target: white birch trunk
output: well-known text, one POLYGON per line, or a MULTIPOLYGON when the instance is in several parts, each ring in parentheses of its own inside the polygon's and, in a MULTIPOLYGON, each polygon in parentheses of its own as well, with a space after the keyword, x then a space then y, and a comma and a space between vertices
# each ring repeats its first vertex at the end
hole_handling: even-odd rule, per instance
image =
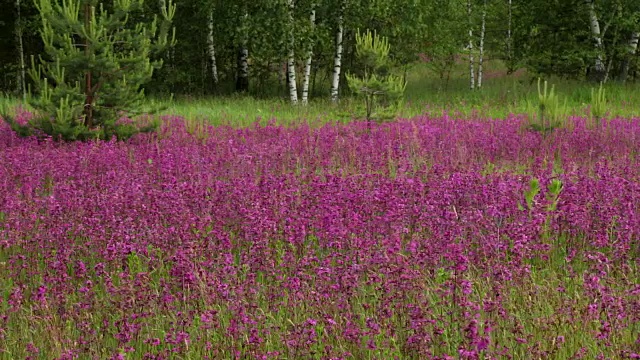
POLYGON ((23 38, 22 24, 21 15, 21 0, 15 0, 15 6, 17 11, 17 15, 15 27, 15 33, 17 40, 17 48, 19 56, 19 71, 17 79, 18 88, 18 92, 21 93, 23 99, 26 103, 26 76, 24 55, 23 38))
POLYGON ((629 43, 629 50, 628 54, 632 56, 636 54, 638 48, 640 36, 640 32, 633 32, 629 43))
POLYGON ((332 102, 337 103, 338 101, 338 95, 341 66, 343 47, 343 20, 342 7, 338 18, 338 27, 336 35, 336 51, 334 59, 334 65, 332 81, 331 86, 331 98, 332 102))
POLYGON ((620 81, 624 83, 627 79, 631 61, 631 59, 637 52, 640 35, 640 32, 632 32, 630 40, 628 46, 628 52, 625 58, 623 63, 620 77, 620 81))
MULTIPOLYGON (((237 74, 236 86, 236 90, 242 92, 248 91, 249 83, 249 70, 248 59, 249 55, 248 46, 248 34, 245 32, 242 36, 241 44, 238 55, 237 74)), ((248 20, 248 14, 246 11, 242 20, 245 25, 248 20)))
POLYGON ((469 37, 468 49, 469 53, 470 73, 470 89, 473 90, 475 89, 475 71, 473 51, 473 40, 472 17, 472 9, 471 0, 468 0, 468 5, 469 29, 468 33, 469 37))
POLYGON ((239 51, 238 68, 238 74, 237 89, 240 91, 246 91, 248 87, 248 75, 249 71, 248 66, 248 58, 249 54, 246 40, 244 40, 241 47, 239 51))
MULTIPOLYGON (((310 81, 311 67, 313 52, 313 45, 315 44, 311 40, 308 45, 307 56, 305 66, 302 94, 302 104, 307 106, 308 102, 309 85, 310 81)), ((312 29, 312 32, 315 27, 315 4, 312 4, 312 9, 310 17, 310 21, 312 29)))
POLYGON ((599 21, 595 9, 595 5, 593 0, 586 0, 586 4, 587 4, 589 8, 590 20, 590 25, 592 36, 594 40, 595 46, 597 53, 595 61, 595 66, 594 68, 596 72, 598 77, 602 76, 605 72, 605 68, 603 60, 603 47, 602 38, 601 34, 599 21))
POLYGON ((208 52, 211 69, 211 75, 215 86, 218 84, 218 73, 217 69, 215 48, 214 39, 213 11, 210 11, 208 18, 208 35, 207 39, 208 45, 208 52))
POLYGON ((484 44, 486 25, 486 9, 487 5, 486 0, 484 0, 482 16, 481 29, 479 48, 478 70, 477 85, 478 90, 482 87, 483 75, 483 62, 484 48, 484 44))
POLYGON ((294 4, 293 0, 288 0, 289 10, 289 50, 287 68, 288 74, 289 88, 290 100, 295 106, 298 102, 297 88, 296 77, 295 58, 294 49, 295 44, 294 29, 294 19, 293 15, 294 9, 294 4))

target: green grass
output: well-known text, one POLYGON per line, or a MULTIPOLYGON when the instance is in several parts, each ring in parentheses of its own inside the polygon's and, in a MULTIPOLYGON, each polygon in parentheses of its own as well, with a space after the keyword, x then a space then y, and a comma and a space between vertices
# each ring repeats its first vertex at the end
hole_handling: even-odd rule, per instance
MULTIPOLYGON (((425 105, 438 109, 448 109, 467 114, 475 112, 482 116, 491 117, 503 117, 510 113, 530 114, 538 101, 537 79, 522 70, 508 76, 501 62, 485 62, 485 76, 482 89, 473 91, 469 90, 468 63, 458 63, 446 90, 441 79, 436 78, 425 64, 416 65, 409 75, 406 96, 411 112, 415 112, 425 105)), ((599 85, 581 81, 563 79, 552 77, 547 79, 549 86, 554 85, 561 102, 566 101, 568 114, 577 115, 584 115, 588 113, 588 107, 591 101, 591 90, 599 85)), ((640 94, 635 84, 623 84, 610 82, 604 86, 609 104, 609 116, 631 117, 640 114, 640 110, 632 104, 640 104, 640 94)))
MULTIPOLYGON (((464 60, 456 65, 447 86, 429 69, 427 64, 417 64, 408 72, 404 106, 399 110, 399 116, 407 118, 422 114, 438 116, 444 112, 461 117, 475 116, 494 118, 503 118, 512 113, 536 116, 538 100, 537 80, 522 70, 508 76, 503 66, 499 61, 485 62, 485 77, 482 90, 469 90, 468 67, 464 60)), ((364 118, 364 104, 360 98, 344 95, 338 104, 333 104, 326 93, 322 98, 311 98, 308 106, 293 105, 284 97, 259 98, 237 95, 196 98, 191 96, 179 96, 172 100, 164 99, 149 99, 150 108, 158 104, 165 108, 159 115, 178 115, 194 121, 216 125, 248 126, 255 123, 266 124, 272 120, 277 124, 290 125, 302 123, 319 124, 350 121, 364 118)), ((554 85, 560 102, 566 105, 563 116, 589 116, 592 90, 598 85, 581 81, 549 78, 549 86, 554 85)), ((640 109, 633 104, 640 104, 640 93, 634 84, 622 84, 611 82, 604 86, 606 92, 607 108, 606 117, 631 117, 640 115, 640 109)), ((22 103, 20 99, 0 97, 0 108, 14 108, 22 103)), ((343 91, 347 85, 343 83, 343 91)))
MULTIPOLYGON (((439 115, 444 111, 461 117, 475 115, 483 117, 502 118, 510 114, 537 114, 538 93, 537 82, 523 72, 507 76, 498 64, 484 68, 490 78, 485 79, 482 90, 469 90, 466 68, 461 64, 445 90, 442 82, 423 64, 418 64, 408 73, 404 107, 400 110, 400 116, 406 118, 422 114, 439 115)), ((192 119, 205 119, 213 125, 225 124, 239 126, 246 126, 258 121, 264 123, 275 118, 277 123, 287 125, 303 122, 315 123, 344 122, 356 118, 363 118, 364 104, 359 98, 343 96, 338 104, 332 104, 326 95, 324 99, 312 98, 308 107, 291 105, 286 98, 259 99, 238 96, 209 98, 179 98, 169 105, 168 113, 192 119)), ((591 100, 591 91, 597 85, 588 83, 563 79, 552 78, 547 81, 554 85, 560 101, 566 104, 566 115, 588 116, 591 100)), ((604 86, 608 105, 608 117, 630 117, 640 115, 640 109, 632 105, 640 103, 640 93, 630 84, 609 83, 604 86)))

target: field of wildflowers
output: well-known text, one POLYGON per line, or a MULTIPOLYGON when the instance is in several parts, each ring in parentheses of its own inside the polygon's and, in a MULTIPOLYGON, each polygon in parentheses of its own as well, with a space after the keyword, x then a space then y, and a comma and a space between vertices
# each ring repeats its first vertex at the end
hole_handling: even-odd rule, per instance
POLYGON ((109 142, 61 144, 45 140, 19 139, 0 121, 0 359, 616 359, 640 359, 640 119, 612 119, 595 129, 580 117, 569 119, 570 126, 544 136, 526 129, 526 119, 515 115, 501 120, 442 116, 424 116, 378 125, 358 124, 285 127, 272 125, 244 128, 197 126, 176 117, 167 117, 158 134, 140 135, 127 143, 109 142))

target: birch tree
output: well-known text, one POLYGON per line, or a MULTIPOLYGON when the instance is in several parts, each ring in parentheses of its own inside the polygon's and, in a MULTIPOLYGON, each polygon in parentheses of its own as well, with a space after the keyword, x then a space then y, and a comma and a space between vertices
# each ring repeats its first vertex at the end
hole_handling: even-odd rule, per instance
MULTIPOLYGON (((312 59, 313 55, 313 50, 314 42, 311 35, 307 45, 307 52, 306 56, 304 76, 302 94, 302 102, 303 106, 308 104, 308 98, 312 59)), ((311 4, 312 7, 309 22, 310 20, 311 32, 313 33, 315 26, 315 22, 316 8, 315 10, 316 3, 311 4)))
POLYGON ((249 55, 248 44, 248 21, 249 15, 245 6, 241 20, 241 24, 240 45, 238 50, 236 84, 236 91, 241 92, 247 92, 249 88, 249 70, 248 59, 249 55))
POLYGON ((638 48, 638 44, 640 36, 640 32, 634 31, 631 35, 628 45, 627 49, 627 53, 623 61, 620 77, 620 81, 624 83, 627 81, 630 65, 632 57, 636 54, 638 48))
POLYGON ((236 91, 240 92, 244 92, 248 91, 249 87, 249 67, 248 62, 249 52, 247 44, 247 40, 243 40, 239 49, 238 54, 238 62, 237 69, 238 67, 237 76, 236 87, 236 91))
POLYGON ((215 47, 214 38, 214 13, 212 9, 208 15, 208 34, 207 36, 208 54, 211 74, 214 86, 214 87, 218 85, 218 72, 217 68, 215 47))
POLYGON ((296 77, 295 58, 295 54, 294 47, 295 49, 294 22, 294 12, 295 6, 293 0, 288 0, 289 14, 289 49, 287 65, 287 69, 289 88, 289 94, 291 103, 295 105, 298 103, 298 99, 296 77))
POLYGON ((478 71, 477 83, 477 87, 479 90, 482 86, 483 77, 484 45, 486 25, 487 4, 487 0, 484 0, 483 5, 481 25, 481 29, 479 47, 478 71))
POLYGON ((332 102, 337 103, 338 99, 341 68, 342 63, 343 47, 344 16, 344 0, 340 0, 340 7, 338 11, 337 28, 336 34, 334 63, 333 70, 330 93, 332 102))
POLYGON ((594 0, 585 0, 588 7, 591 33, 593 38, 596 53, 594 66, 593 70, 595 71, 593 78, 598 81, 602 81, 604 78, 606 70, 604 64, 603 56, 604 54, 604 50, 599 20, 595 9, 595 5, 594 0))

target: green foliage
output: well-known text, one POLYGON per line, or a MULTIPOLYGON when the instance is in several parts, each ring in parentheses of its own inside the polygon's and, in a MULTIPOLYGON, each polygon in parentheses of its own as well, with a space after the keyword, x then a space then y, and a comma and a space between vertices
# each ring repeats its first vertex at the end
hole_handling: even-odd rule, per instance
MULTIPOLYGON (((238 48, 245 38, 250 58, 251 95, 261 97, 281 96, 286 88, 283 67, 287 52, 287 35, 293 24, 296 60, 299 67, 309 46, 313 42, 312 80, 311 89, 315 95, 327 94, 336 46, 335 42, 338 14, 342 14, 344 29, 344 57, 342 73, 358 74, 360 65, 355 58, 355 28, 368 29, 386 37, 393 46, 389 53, 389 58, 394 67, 404 70, 403 79, 417 64, 418 56, 423 55, 424 63, 441 78, 438 86, 447 90, 457 85, 457 67, 466 53, 463 49, 467 45, 469 26, 465 1, 437 0, 296 0, 293 22, 288 22, 288 8, 285 0, 181 0, 173 18, 179 38, 176 47, 155 53, 151 50, 152 60, 162 55, 166 65, 154 71, 153 78, 144 85, 146 94, 165 95, 173 93, 195 96, 231 93, 234 89, 238 48), (219 82, 213 83, 208 38, 209 13, 212 17, 212 32, 219 82), (310 25, 309 12, 313 6, 317 11, 316 27, 310 25)), ((609 72, 607 79, 638 79, 638 58, 629 46, 633 33, 638 31, 640 15, 640 2, 633 0, 595 1, 595 11, 599 19, 603 45, 601 50, 595 50, 589 22, 589 9, 584 1, 487 1, 487 31, 484 44, 486 58, 506 60, 508 74, 525 66, 535 76, 550 78, 554 76, 584 80, 596 54, 601 55, 609 72)), ((55 62, 39 33, 43 24, 37 8, 43 1, 21 1, 17 7, 12 0, 0 0, 0 24, 0 92, 17 94, 20 57, 17 46, 16 29, 23 30, 24 56, 28 60, 31 55, 55 62)), ((150 21, 156 15, 160 15, 159 2, 132 0, 127 25, 121 29, 133 29, 136 23, 150 21)), ((75 81, 84 86, 83 70, 76 67, 65 72, 70 93, 76 92, 75 81)), ((471 25, 476 40, 479 33, 480 1, 474 1, 471 25)), ((108 28, 116 23, 102 22, 100 1, 93 0, 98 27, 108 28)), ((102 1, 103 7, 111 17, 124 1, 102 1)), ((60 24, 67 22, 65 12, 46 22, 57 30, 60 24)), ((67 3, 81 4, 75 26, 82 29, 84 20, 83 2, 75 0, 67 3)), ((57 14, 61 0, 50 0, 51 10, 57 14)), ((70 94, 69 104, 87 99, 70 94)), ((49 86, 56 89, 57 85, 49 74, 41 74, 49 78, 49 86)), ((40 79, 31 85, 34 91, 40 92, 40 79)), ((164 19, 160 16, 157 23, 158 30, 162 30, 164 19)), ((62 67, 73 58, 60 58, 62 67)), ((77 46, 73 49, 81 56, 84 48, 77 46)), ((75 38, 81 45, 83 37, 76 34, 75 38)), ((100 111, 99 99, 94 110, 100 111)), ((122 40, 120 44, 137 43, 122 40)), ((103 58, 97 52, 97 63, 103 58)), ((123 93, 122 98, 135 99, 123 93)), ((126 81, 134 81, 130 73, 126 81)), ((54 98, 54 107, 60 103, 54 98)))
MULTIPOLYGON (((545 221, 544 227, 547 227, 549 223, 551 213, 556 211, 560 196, 564 185, 562 181, 558 179, 552 179, 548 185, 546 195, 547 204, 545 210, 549 213, 545 221)), ((531 215, 536 205, 536 197, 541 193, 540 180, 534 177, 530 179, 529 186, 524 193, 526 208, 523 207, 522 204, 518 203, 519 210, 524 211, 526 210, 531 215)))
POLYGON ((131 278, 135 278, 135 276, 143 271, 143 266, 142 262, 140 258, 135 251, 133 251, 128 254, 126 259, 127 261, 127 265, 129 274, 131 278))
POLYGON ((46 56, 40 56, 38 62, 32 57, 29 74, 33 81, 36 96, 29 96, 29 103, 38 113, 27 125, 19 125, 14 121, 8 120, 12 128, 22 135, 44 134, 66 141, 96 139, 109 139, 112 135, 122 139, 127 138, 139 131, 150 131, 149 126, 138 127, 130 123, 118 122, 119 117, 139 115, 145 92, 140 89, 141 85, 150 80, 154 70, 161 67, 163 60, 150 60, 174 41, 169 39, 170 22, 175 13, 175 6, 169 1, 168 6, 161 8, 161 21, 154 16, 152 22, 131 24, 130 18, 142 9, 143 0, 118 0, 108 7, 95 0, 73 0, 60 2, 53 0, 38 0, 36 6, 42 18, 41 34, 46 56))
POLYGON ((391 117, 395 117, 395 112, 399 107, 401 103, 406 85, 405 81, 400 77, 389 73, 390 68, 389 55, 390 46, 387 38, 379 36, 367 30, 363 35, 358 31, 356 35, 356 55, 363 67, 363 75, 360 77, 350 74, 346 75, 349 86, 354 92, 364 97, 365 103, 366 119, 369 121, 373 118, 376 108, 376 97, 381 99, 379 106, 382 110, 374 116, 378 119, 391 117))
POLYGON ((538 123, 531 123, 530 128, 536 131, 539 131, 545 134, 561 126, 563 117, 566 116, 566 103, 561 103, 558 96, 555 92, 555 88, 554 84, 549 91, 546 79, 542 88, 541 86, 541 80, 539 77, 538 82, 538 123))
POLYGON ((594 48, 590 31, 588 12, 583 1, 551 1, 531 1, 521 3, 514 7, 515 15, 520 21, 514 22, 514 55, 521 60, 533 74, 547 76, 554 74, 574 78, 584 77, 586 69, 592 58, 594 48))
POLYGON ((557 179, 552 179, 548 186, 547 196, 546 196, 549 203, 547 207, 547 211, 551 212, 556 210, 559 199, 560 194, 563 188, 563 184, 561 180, 557 179))
POLYGON ((443 0, 437 0, 430 3, 429 14, 426 20, 431 26, 426 33, 426 46, 421 49, 423 52, 423 60, 431 71, 435 73, 441 81, 444 89, 448 88, 451 77, 457 58, 464 43, 468 40, 466 10, 462 5, 467 5, 460 2, 454 2, 443 0))
POLYGON ((527 210, 532 211, 533 211, 534 205, 534 201, 535 197, 539 194, 540 190, 540 184, 538 179, 533 177, 530 181, 529 185, 529 189, 526 190, 524 194, 525 199, 527 207, 527 210))

